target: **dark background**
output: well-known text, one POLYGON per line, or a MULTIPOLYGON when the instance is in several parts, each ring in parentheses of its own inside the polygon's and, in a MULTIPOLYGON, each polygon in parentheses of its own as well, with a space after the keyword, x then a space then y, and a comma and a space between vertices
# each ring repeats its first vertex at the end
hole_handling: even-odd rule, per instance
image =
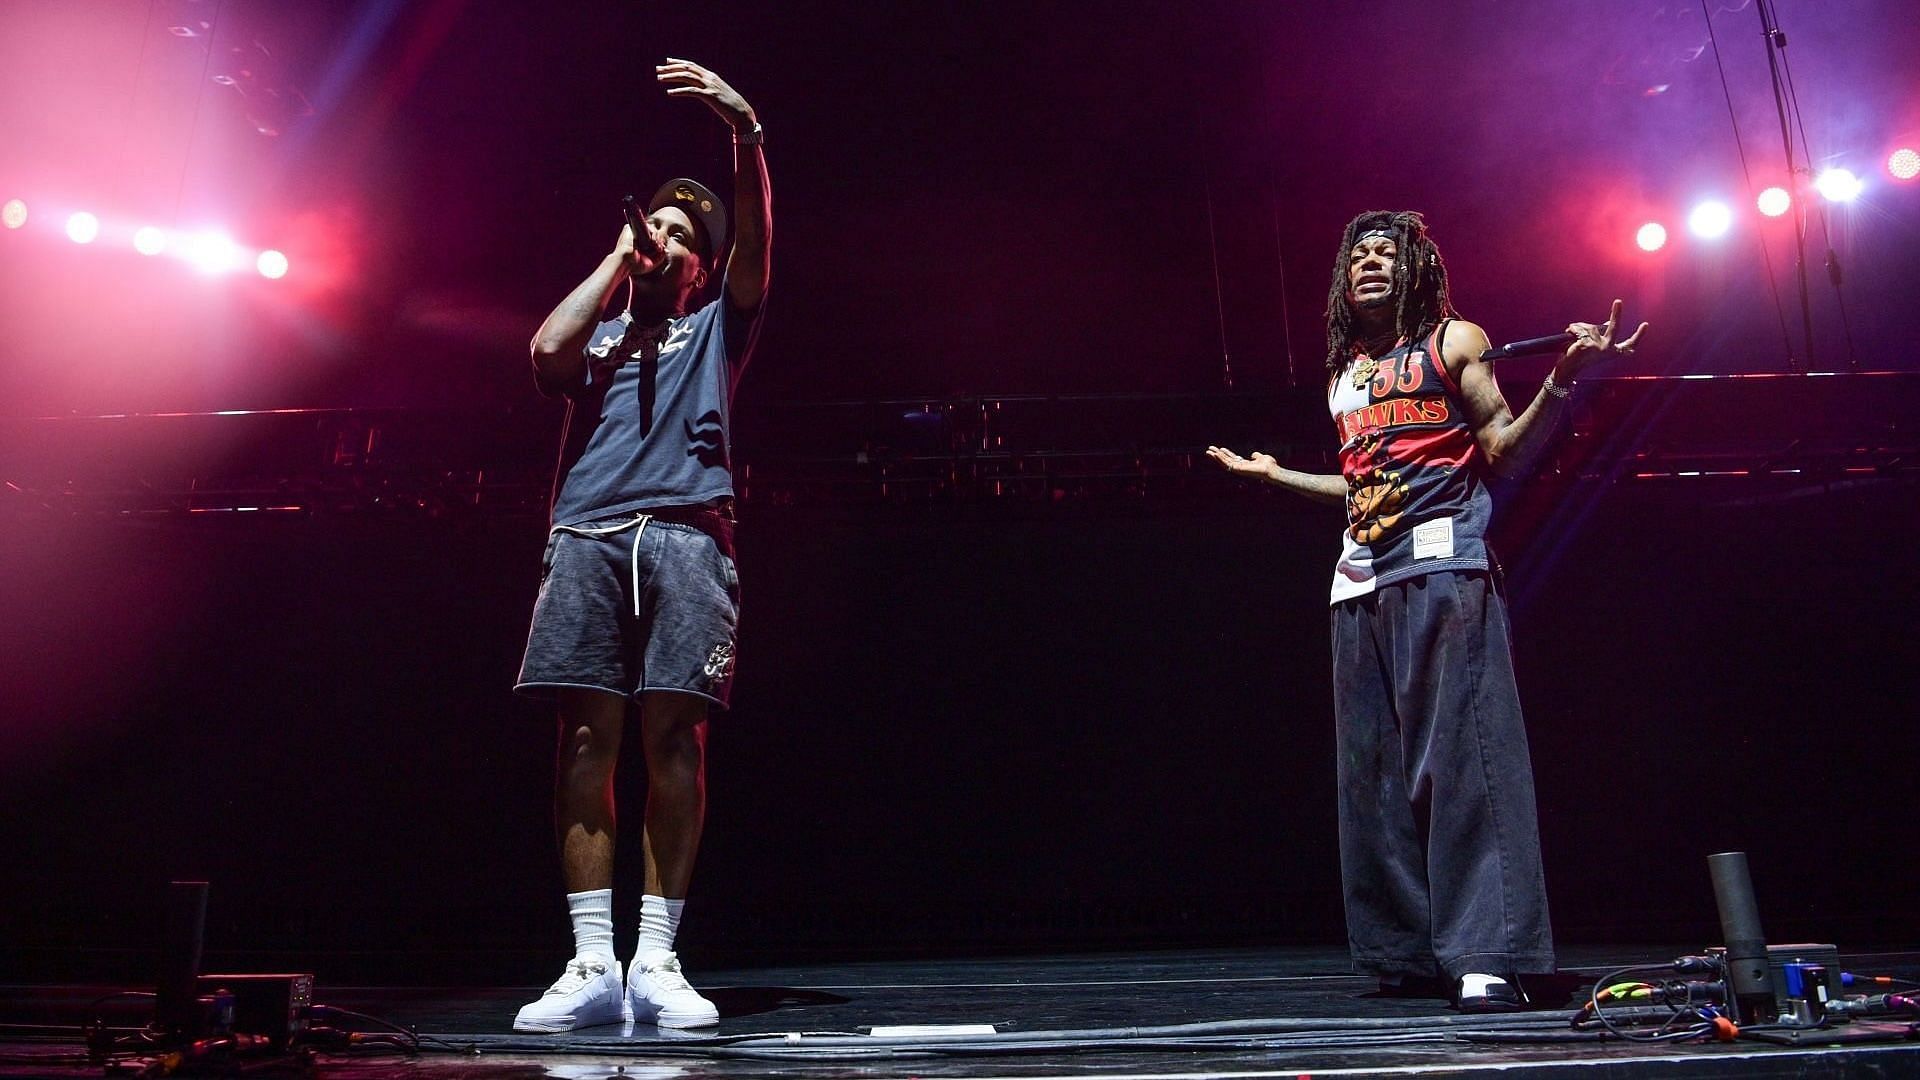
MULTIPOLYGON (((538 472, 559 408, 533 395, 522 343, 614 238, 618 196, 683 172, 726 186, 726 130, 702 107, 661 98, 647 68, 665 54, 708 63, 754 102, 767 129, 778 233, 769 319, 736 413, 744 462, 775 467, 798 401, 977 394, 1192 393, 1234 388, 1275 402, 1262 444, 1331 450, 1318 405, 1328 267, 1344 220, 1379 205, 1425 210, 1445 250, 1461 308, 1499 339, 1549 332, 1621 295, 1655 330, 1621 373, 1772 373, 1803 366, 1915 372, 1904 315, 1919 280, 1920 187, 1893 185, 1879 163, 1920 122, 1920 14, 1905 3, 1781 4, 1812 159, 1869 177, 1862 201, 1812 223, 1814 357, 1801 346, 1787 225, 1753 216, 1700 9, 1652 3, 972 5, 962 11, 827 4, 170 3, 14 5, 0 58, 0 193, 35 207, 28 228, 0 235, 0 412, 9 420, 109 413, 324 407, 447 410, 494 420, 520 468, 538 472), (287 251, 287 279, 205 278, 109 241, 141 221, 226 225, 242 243, 287 251), (1736 206, 1736 230, 1717 245, 1684 236, 1685 209, 1709 193, 1736 206), (1852 350, 1820 268, 1828 233, 1846 270, 1852 350), (108 223, 101 244, 68 244, 58 222, 81 205, 108 223), (1658 218, 1675 239, 1650 257, 1630 237, 1658 218)), ((710 825, 683 940, 691 961, 1114 946, 1340 941, 1324 606, 1338 515, 1222 482, 1175 499, 752 505, 740 546, 747 606, 736 708, 713 728, 710 825)), ((531 981, 567 942, 547 815, 552 725, 508 692, 537 579, 538 515, 209 517, 70 514, 11 497, 0 517, 0 816, 4 962, 19 975, 145 978, 168 878, 210 878, 216 958, 348 978, 531 981)), ((1508 560, 1555 920, 1564 942, 1713 941, 1706 853, 1748 849, 1772 937, 1912 945, 1904 821, 1912 796, 1916 504, 1912 480, 1872 474, 1803 484, 1547 482, 1506 499, 1508 560)), ((1756 187, 1785 176, 1755 11, 1726 3, 1712 17, 1756 187)), ((1767 397, 1695 395, 1666 416, 1666 437, 1740 449, 1784 441, 1803 389, 1785 381, 1767 397)), ((1855 403, 1863 445, 1909 431, 1911 394, 1855 403)), ((205 435, 140 448, 146 465, 208 453, 205 435)), ((31 457, 44 426, 9 424, 8 466, 31 457)), ((1536 360, 1508 374, 1518 400, 1544 370, 1536 360)), ((857 443, 823 419, 812 444, 857 443)))

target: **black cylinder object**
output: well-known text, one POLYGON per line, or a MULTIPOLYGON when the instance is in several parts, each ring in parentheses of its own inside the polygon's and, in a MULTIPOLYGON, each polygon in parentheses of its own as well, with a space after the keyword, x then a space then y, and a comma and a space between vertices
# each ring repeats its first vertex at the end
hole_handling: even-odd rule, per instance
POLYGON ((199 1028, 197 983, 203 947, 208 883, 201 881, 174 881, 169 888, 166 932, 163 944, 156 998, 156 1020, 161 1030, 174 1037, 189 1036, 199 1028))
POLYGON ((1771 982, 1768 955, 1752 886, 1746 853, 1737 851, 1709 855, 1708 862, 1725 946, 1729 981, 1739 1014, 1738 1023, 1774 1020, 1776 1009, 1771 982))

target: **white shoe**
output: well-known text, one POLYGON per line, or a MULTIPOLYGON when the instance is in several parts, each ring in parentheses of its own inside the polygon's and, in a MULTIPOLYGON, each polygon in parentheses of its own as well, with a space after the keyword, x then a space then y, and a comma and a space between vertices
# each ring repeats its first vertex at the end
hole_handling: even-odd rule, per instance
POLYGON ((693 989, 684 977, 675 954, 667 953, 664 958, 643 964, 638 957, 630 972, 626 987, 626 1000, 633 1022, 640 1024, 654 1024, 663 1028, 690 1028, 717 1024, 719 1016, 716 1006, 693 989))
POLYGON ((621 966, 617 961, 592 956, 574 958, 560 977, 539 999, 520 1008, 512 1028, 518 1032, 541 1033, 565 1032, 580 1028, 628 1020, 621 966))

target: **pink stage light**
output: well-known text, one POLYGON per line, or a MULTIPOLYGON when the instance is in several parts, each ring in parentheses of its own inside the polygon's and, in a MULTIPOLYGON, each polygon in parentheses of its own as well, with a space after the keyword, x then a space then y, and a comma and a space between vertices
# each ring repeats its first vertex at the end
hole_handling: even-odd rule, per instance
POLYGON ((1896 179, 1902 181, 1909 181, 1920 175, 1920 152, 1911 147, 1901 147, 1891 153, 1887 161, 1888 172, 1896 179))
POLYGON ((261 252, 256 260, 256 268, 261 275, 270 279, 278 279, 284 277, 289 268, 288 258, 278 250, 268 249, 261 252))
POLYGON ((77 244, 88 244, 98 237, 99 230, 99 222, 96 216, 88 212, 82 211, 71 214, 66 225, 66 235, 77 244))
POLYGON ((1849 202, 1858 197, 1864 187, 1862 181, 1849 170, 1842 168, 1832 168, 1821 173, 1815 182, 1815 187, 1824 198, 1831 202, 1849 202))
POLYGON ((245 254, 228 235, 218 232, 206 232, 187 237, 182 250, 183 257, 201 273, 212 274, 232 272, 244 265, 245 254))
POLYGON ((1649 252, 1660 250, 1665 244, 1667 240, 1667 231, 1664 226, 1656 222, 1648 222, 1639 228, 1635 237, 1635 242, 1641 250, 1649 252))
POLYGON ((4 224, 7 229, 18 229, 24 226, 28 217, 28 209, 23 200, 15 198, 7 201, 4 206, 0 206, 0 224, 4 224))
POLYGON ((1768 217, 1778 217, 1786 213, 1792 203, 1790 193, 1782 187, 1774 186, 1760 192, 1756 201, 1759 212, 1768 217))
POLYGON ((158 255, 165 249, 167 240, 166 235, 161 229, 151 226, 143 226, 133 234, 133 247, 140 254, 150 256, 158 255))

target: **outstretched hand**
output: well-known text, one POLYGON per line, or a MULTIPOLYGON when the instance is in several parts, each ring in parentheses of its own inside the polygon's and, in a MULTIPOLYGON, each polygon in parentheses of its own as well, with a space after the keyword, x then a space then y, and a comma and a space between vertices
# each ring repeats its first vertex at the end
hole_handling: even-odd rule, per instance
POLYGON ((1603 324, 1576 322, 1568 325, 1565 331, 1576 335, 1576 339, 1567 349, 1560 362, 1556 365, 1555 378, 1557 382, 1568 383, 1589 367, 1612 356, 1631 354, 1640 336, 1649 326, 1643 321, 1632 335, 1623 340, 1615 341, 1624 303, 1617 298, 1612 304, 1607 321, 1603 324))
POLYGON ((1268 454, 1256 451, 1251 458, 1246 458, 1229 449, 1216 446, 1208 446, 1206 454, 1234 474, 1259 479, 1269 479, 1274 476, 1278 467, 1277 459, 1268 454))
POLYGON ((657 81, 667 86, 667 96, 695 98, 703 101, 731 126, 737 130, 751 129, 756 122, 754 111, 742 96, 718 75, 694 62, 668 57, 666 62, 656 67, 657 81))

